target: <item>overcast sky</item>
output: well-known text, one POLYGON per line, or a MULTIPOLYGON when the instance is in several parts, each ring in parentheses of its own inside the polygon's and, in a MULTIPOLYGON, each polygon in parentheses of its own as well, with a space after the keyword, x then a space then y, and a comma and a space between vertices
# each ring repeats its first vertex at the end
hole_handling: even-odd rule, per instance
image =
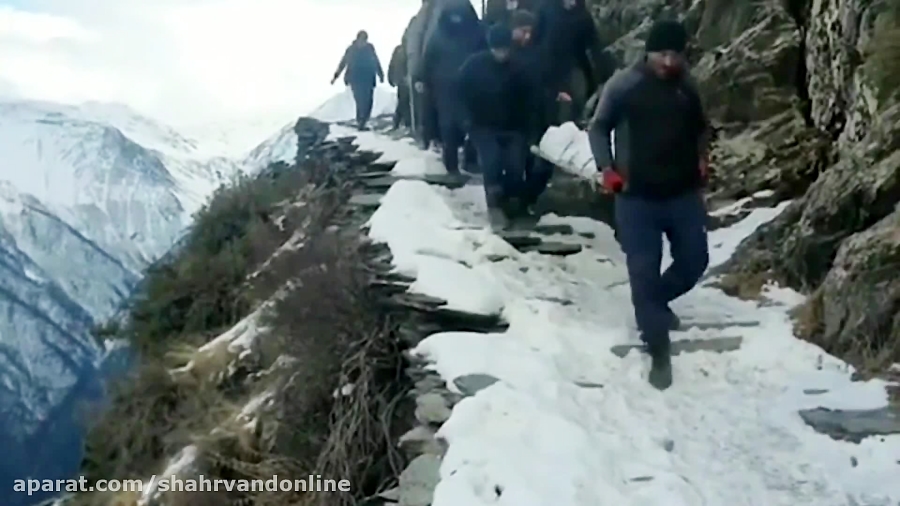
POLYGON ((341 80, 333 87, 328 84, 343 51, 359 29, 367 29, 386 70, 391 52, 422 0, 0 0, 0 94, 64 102, 92 100, 124 102, 143 112, 176 125, 251 119, 275 115, 293 117, 309 110, 344 88, 341 80))

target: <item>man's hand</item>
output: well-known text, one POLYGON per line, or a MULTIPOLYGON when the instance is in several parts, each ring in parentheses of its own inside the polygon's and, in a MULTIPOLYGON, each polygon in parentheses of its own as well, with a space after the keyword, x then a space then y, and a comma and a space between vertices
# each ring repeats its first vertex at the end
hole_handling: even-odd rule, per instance
POLYGON ((703 184, 706 185, 709 181, 709 163, 708 158, 704 157, 701 157, 699 165, 699 170, 703 184))
POLYGON ((379 75, 380 82, 383 83, 384 83, 385 79, 383 75, 381 75, 380 77, 379 75))
POLYGON ((572 98, 568 93, 564 92, 559 92, 557 96, 557 101, 566 102, 571 102, 572 98))
POLYGON ((621 192, 624 187, 624 180, 621 175, 610 167, 605 167, 597 175, 599 185, 598 185, 601 192, 607 194, 613 194, 621 192))
POLYGON ((423 82, 419 81, 416 81, 414 85, 415 90, 419 93, 423 93, 425 87, 423 82))
POLYGON ((330 82, 330 84, 334 84, 338 78, 338 76, 334 76, 330 82))

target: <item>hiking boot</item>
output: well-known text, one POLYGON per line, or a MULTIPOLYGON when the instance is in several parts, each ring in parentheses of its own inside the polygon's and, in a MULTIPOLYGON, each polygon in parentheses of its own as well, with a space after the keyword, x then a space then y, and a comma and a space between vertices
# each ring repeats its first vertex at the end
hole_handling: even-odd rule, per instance
POLYGON ((491 229, 498 232, 507 229, 509 226, 509 220, 503 209, 498 207, 493 207, 488 209, 488 220, 491 229))
POLYGON ((672 331, 677 331, 681 329, 682 322, 678 316, 669 308, 668 312, 670 316, 670 322, 669 329, 672 331))
POLYGON ((659 390, 664 390, 670 387, 672 383, 672 372, 670 346, 667 341, 666 345, 658 345, 648 346, 647 350, 651 357, 651 368, 648 377, 648 382, 655 388, 659 390))

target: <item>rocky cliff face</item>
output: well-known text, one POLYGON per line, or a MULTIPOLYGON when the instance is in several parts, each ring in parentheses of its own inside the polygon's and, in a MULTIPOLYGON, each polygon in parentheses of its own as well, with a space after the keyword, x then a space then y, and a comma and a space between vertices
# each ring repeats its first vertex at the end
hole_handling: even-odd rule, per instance
POLYGON ((729 286, 772 280, 813 294, 804 313, 805 336, 834 353, 850 354, 850 358, 900 360, 900 323, 894 317, 900 307, 900 285, 897 267, 900 212, 896 210, 900 197, 900 110, 896 94, 900 64, 900 6, 888 0, 764 0, 753 2, 733 0, 588 0, 611 50, 624 66, 638 58, 651 19, 666 16, 681 18, 695 37, 691 57, 706 105, 718 132, 712 155, 715 174, 711 192, 719 199, 741 199, 763 190, 772 190, 776 200, 795 199, 782 216, 746 240, 733 261, 724 266, 729 286))

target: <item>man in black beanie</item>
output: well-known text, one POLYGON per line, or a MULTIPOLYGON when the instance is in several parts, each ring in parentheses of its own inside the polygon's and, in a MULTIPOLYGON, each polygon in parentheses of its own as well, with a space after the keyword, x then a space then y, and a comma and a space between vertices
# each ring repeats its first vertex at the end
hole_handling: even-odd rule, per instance
POLYGON ((661 21, 654 24, 646 41, 646 56, 644 60, 615 74, 605 85, 597 108, 589 126, 591 147, 606 191, 615 193, 615 211, 617 234, 626 257, 635 315, 641 336, 652 358, 649 382, 659 389, 666 389, 672 382, 669 332, 681 326, 668 304, 693 288, 708 267, 707 216, 702 190, 706 180, 708 125, 698 93, 689 76, 685 59, 688 36, 683 26, 675 21, 661 21), (673 263, 661 274, 663 234, 668 239, 673 263), (615 133, 615 157, 611 148, 611 134, 615 133))
POLYGON ((526 138, 531 128, 530 116, 534 106, 534 94, 532 82, 526 70, 510 57, 512 49, 512 34, 510 28, 503 24, 496 24, 489 29, 487 40, 490 49, 471 56, 459 70, 458 87, 464 110, 469 136, 475 148, 484 176, 484 184, 491 228, 502 229, 509 225, 509 200, 521 196, 524 185, 525 158, 527 153, 526 138))

